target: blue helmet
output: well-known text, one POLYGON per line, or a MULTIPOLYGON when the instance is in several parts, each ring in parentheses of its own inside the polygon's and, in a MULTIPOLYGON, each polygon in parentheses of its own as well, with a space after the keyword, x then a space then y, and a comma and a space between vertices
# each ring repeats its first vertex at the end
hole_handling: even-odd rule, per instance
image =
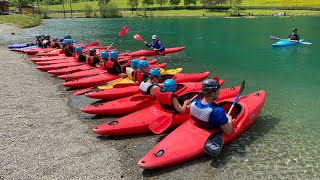
POLYGON ((77 46, 76 45, 75 50, 77 53, 81 53, 82 51, 82 47, 81 46, 77 46))
POLYGON ((39 34, 38 35, 37 33, 36 38, 40 38, 44 35, 39 34))
POLYGON ((174 92, 177 86, 176 82, 172 79, 168 79, 164 81, 163 86, 163 91, 166 92, 174 92))
POLYGON ((109 55, 106 51, 102 51, 100 54, 100 57, 104 59, 106 59, 110 56, 109 55))
POLYGON ((161 78, 161 76, 160 72, 158 68, 154 68, 150 70, 149 73, 151 75, 155 76, 159 78, 161 78))
POLYGON ((118 53, 115 51, 111 51, 110 53, 110 57, 111 59, 115 59, 118 58, 118 53))
POLYGON ((73 44, 73 40, 71 39, 65 39, 64 38, 63 43, 67 45, 73 44))
POLYGON ((148 61, 144 60, 140 60, 138 63, 137 68, 148 68, 149 66, 149 65, 148 61))
POLYGON ((137 68, 139 61, 140 60, 134 59, 130 62, 130 66, 134 68, 137 68))

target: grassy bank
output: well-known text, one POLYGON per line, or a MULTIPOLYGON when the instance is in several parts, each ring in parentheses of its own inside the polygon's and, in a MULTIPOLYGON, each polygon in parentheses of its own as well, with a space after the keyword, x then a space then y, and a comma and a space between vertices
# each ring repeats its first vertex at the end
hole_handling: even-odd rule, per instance
POLYGON ((6 15, 0 16, 0 23, 8 23, 13 24, 20 27, 25 28, 33 27, 38 25, 41 24, 41 17, 37 15, 33 16, 34 15, 20 15, 17 14, 13 15, 6 15))

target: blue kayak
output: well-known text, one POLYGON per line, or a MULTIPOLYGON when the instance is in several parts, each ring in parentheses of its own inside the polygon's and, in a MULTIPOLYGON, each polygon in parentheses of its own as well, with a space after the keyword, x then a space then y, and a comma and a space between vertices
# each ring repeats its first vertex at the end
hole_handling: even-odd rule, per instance
POLYGON ((277 47, 291 46, 295 45, 300 44, 300 42, 304 42, 304 39, 300 39, 299 42, 298 42, 290 41, 286 39, 283 39, 273 44, 272 45, 272 46, 277 47))
POLYGON ((29 49, 38 48, 40 47, 36 45, 32 46, 31 46, 19 48, 13 48, 9 50, 16 51, 21 51, 29 49))
POLYGON ((12 49, 13 48, 21 48, 29 46, 29 44, 12 44, 7 46, 9 47, 8 48, 12 49))

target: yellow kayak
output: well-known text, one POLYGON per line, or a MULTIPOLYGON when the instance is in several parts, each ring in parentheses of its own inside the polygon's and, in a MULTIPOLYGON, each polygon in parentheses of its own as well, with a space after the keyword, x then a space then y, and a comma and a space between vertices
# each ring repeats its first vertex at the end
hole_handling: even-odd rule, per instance
MULTIPOLYGON (((135 80, 134 82, 131 78, 127 77, 125 78, 121 78, 111 81, 108 83, 104 85, 96 87, 99 89, 109 89, 113 88, 114 85, 119 84, 133 84, 137 82, 135 80)), ((167 70, 160 68, 159 67, 161 75, 171 75, 178 74, 178 73, 182 72, 183 68, 169 69, 167 70)))

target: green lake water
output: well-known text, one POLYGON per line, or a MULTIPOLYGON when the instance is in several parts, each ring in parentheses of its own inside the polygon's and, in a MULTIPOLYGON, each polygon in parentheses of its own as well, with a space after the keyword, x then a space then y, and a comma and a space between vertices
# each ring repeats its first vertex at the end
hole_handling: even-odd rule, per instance
MULTIPOLYGON (((182 166, 169 171, 163 170, 163 177, 179 178, 178 173, 182 172, 189 178, 207 178, 211 177, 220 178, 228 178, 247 177, 280 179, 285 178, 320 179, 320 134, 320 98, 319 94, 320 90, 320 33, 320 17, 298 17, 280 18, 274 17, 244 18, 180 18, 86 19, 46 20, 42 26, 24 30, 16 36, 8 36, 4 38, 8 42, 32 41, 34 34, 43 33, 49 34, 53 37, 61 37, 68 34, 80 42, 88 42, 97 40, 103 45, 108 45, 116 37, 118 32, 124 25, 129 25, 130 31, 113 45, 121 52, 130 51, 146 48, 143 43, 134 39, 133 34, 140 34, 144 40, 150 41, 152 35, 157 34, 166 47, 185 46, 185 50, 175 54, 158 57, 159 61, 169 62, 168 68, 184 67, 184 72, 191 72, 210 71, 212 75, 217 75, 225 80, 225 87, 237 85, 246 79, 246 88, 243 94, 250 93, 263 89, 267 94, 266 101, 262 113, 253 126, 245 133, 225 148, 221 156, 216 161, 198 160, 186 164, 194 170, 204 172, 200 175, 188 171, 186 167, 182 166), (270 40, 270 35, 286 38, 294 27, 298 28, 298 33, 305 41, 312 42, 312 45, 302 45, 275 48, 270 45, 276 41, 270 40)), ((146 151, 136 156, 137 161, 146 151)))

